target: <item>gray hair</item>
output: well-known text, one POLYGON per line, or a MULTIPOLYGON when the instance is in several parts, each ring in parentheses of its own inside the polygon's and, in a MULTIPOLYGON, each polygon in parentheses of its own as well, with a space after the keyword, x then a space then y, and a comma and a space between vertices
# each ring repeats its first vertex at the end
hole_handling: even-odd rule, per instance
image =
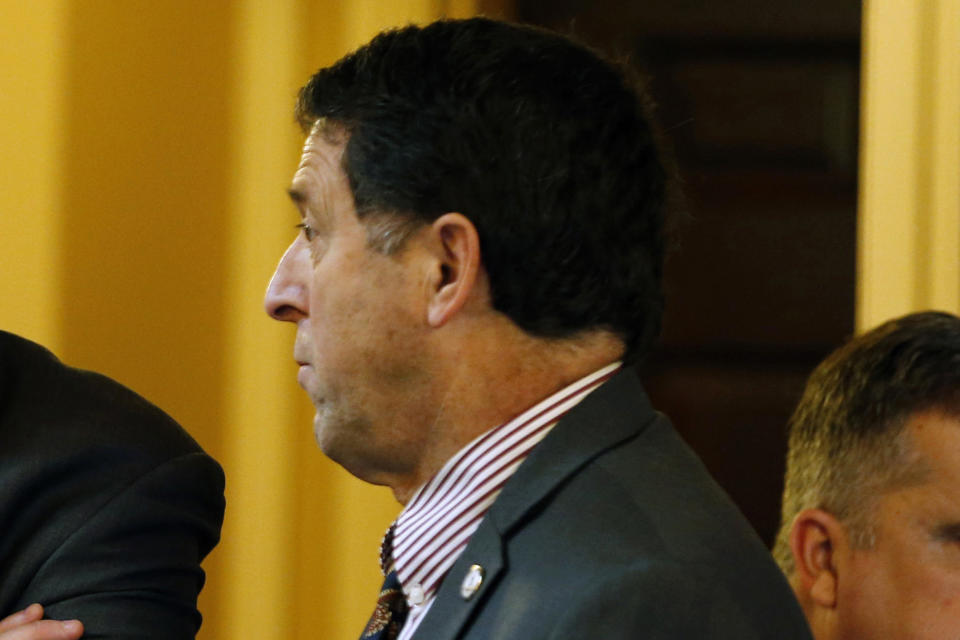
POLYGON ((799 404, 789 422, 789 440, 780 528, 773 551, 776 560, 788 577, 796 570, 789 546, 789 536, 794 518, 805 508, 819 508, 831 513, 848 528, 853 546, 869 549, 875 542, 873 511, 879 497, 888 491, 922 481, 927 468, 906 437, 904 427, 915 413, 933 408, 952 416, 960 416, 960 318, 947 313, 923 312, 894 319, 845 344, 821 363, 810 376, 799 404))

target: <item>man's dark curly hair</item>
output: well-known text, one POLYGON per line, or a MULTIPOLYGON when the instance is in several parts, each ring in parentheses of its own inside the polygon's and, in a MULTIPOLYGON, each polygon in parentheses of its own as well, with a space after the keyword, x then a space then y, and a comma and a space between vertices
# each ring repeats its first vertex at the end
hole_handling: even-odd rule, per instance
POLYGON ((565 37, 544 30, 479 18, 443 21, 382 32, 366 45, 316 73, 300 91, 296 115, 306 130, 321 119, 349 134, 343 160, 359 216, 396 217, 407 226, 429 223, 446 212, 458 211, 470 219, 479 233, 483 265, 489 277, 493 306, 530 334, 563 339, 594 328, 613 331, 625 341, 628 362, 643 353, 659 332, 664 299, 661 286, 666 173, 659 157, 647 101, 628 70, 565 37))

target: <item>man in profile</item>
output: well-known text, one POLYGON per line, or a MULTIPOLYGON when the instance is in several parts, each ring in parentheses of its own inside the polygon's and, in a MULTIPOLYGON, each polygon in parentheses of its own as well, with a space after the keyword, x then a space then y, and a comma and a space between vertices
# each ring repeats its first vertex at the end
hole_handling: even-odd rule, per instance
POLYGON ((477 18, 383 32, 362 48, 314 75, 300 93, 297 113, 309 136, 289 192, 301 215, 301 231, 282 258, 266 294, 266 309, 276 319, 295 323, 298 379, 316 406, 315 435, 325 454, 365 481, 389 486, 405 507, 384 540, 381 563, 386 579, 375 613, 361 637, 409 639, 665 638, 804 639, 809 632, 788 586, 753 531, 662 415, 653 412, 631 365, 643 355, 659 331, 666 180, 643 98, 627 73, 581 45, 546 31, 477 18))
POLYGON ((80 625, 58 626, 53 620, 81 620, 87 638, 181 640, 193 639, 201 623, 195 602, 205 579, 199 563, 218 541, 223 515, 223 474, 219 467, 177 423, 142 398, 101 375, 65 366, 43 347, 0 330, 0 618, 0 639, 58 640, 78 637, 80 625), (39 621, 41 613, 51 620, 39 621))
POLYGON ((887 640, 891 639, 952 640, 960 636, 960 317, 928 311, 889 321, 843 346, 817 367, 791 420, 781 528, 775 545, 775 556, 794 589, 817 640, 887 640))

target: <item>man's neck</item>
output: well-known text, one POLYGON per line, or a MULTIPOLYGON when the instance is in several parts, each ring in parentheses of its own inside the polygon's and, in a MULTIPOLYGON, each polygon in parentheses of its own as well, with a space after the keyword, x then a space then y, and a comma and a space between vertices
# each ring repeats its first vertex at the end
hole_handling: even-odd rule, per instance
POLYGON ((525 410, 581 378, 622 357, 623 345, 619 339, 604 331, 566 340, 546 340, 525 335, 503 335, 474 335, 473 339, 462 342, 438 359, 436 403, 424 442, 428 443, 416 472, 402 478, 393 478, 390 484, 398 501, 404 504, 458 451, 482 433, 517 416, 525 410))

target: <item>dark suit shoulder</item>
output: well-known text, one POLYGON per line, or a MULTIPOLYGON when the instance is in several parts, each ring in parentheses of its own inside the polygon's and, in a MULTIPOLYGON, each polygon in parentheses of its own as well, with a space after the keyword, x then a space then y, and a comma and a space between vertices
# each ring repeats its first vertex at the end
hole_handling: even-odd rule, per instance
MULTIPOLYGON (((196 566, 216 540, 223 512, 223 474, 216 462, 169 416, 137 394, 105 376, 65 365, 40 345, 0 331, 0 617, 20 605, 24 593, 57 593, 58 580, 76 572, 57 573, 53 561, 67 557, 96 558, 97 544, 127 544, 124 532, 134 532, 150 513, 134 506, 148 506, 157 521, 148 527, 161 539, 166 538, 166 547, 140 550, 159 558, 175 549, 195 549, 177 558, 177 562, 196 566), (160 478, 167 491, 159 494, 166 504, 142 496, 153 478, 160 478), (88 549, 78 547, 82 531, 103 535, 99 542, 90 537, 88 549), (76 555, 64 556, 65 549, 76 555)), ((192 588, 183 601, 195 604, 196 588, 192 588)))
POLYGON ((33 453, 77 452, 84 449, 98 448, 104 456, 124 450, 127 456, 141 456, 144 464, 158 463, 173 456, 201 450, 192 437, 164 412, 133 391, 103 375, 65 365, 44 347, 9 333, 0 331, 0 456, 21 456, 33 453))
POLYGON ((484 639, 541 638, 703 638, 809 640, 806 624, 786 582, 753 529, 664 417, 652 410, 636 377, 628 372, 614 378, 568 413, 511 478, 445 581, 423 625, 423 637, 484 639), (473 564, 485 567, 489 576, 474 599, 465 602, 458 592, 460 582, 473 564), (462 635, 452 635, 450 619, 461 625, 462 635))

